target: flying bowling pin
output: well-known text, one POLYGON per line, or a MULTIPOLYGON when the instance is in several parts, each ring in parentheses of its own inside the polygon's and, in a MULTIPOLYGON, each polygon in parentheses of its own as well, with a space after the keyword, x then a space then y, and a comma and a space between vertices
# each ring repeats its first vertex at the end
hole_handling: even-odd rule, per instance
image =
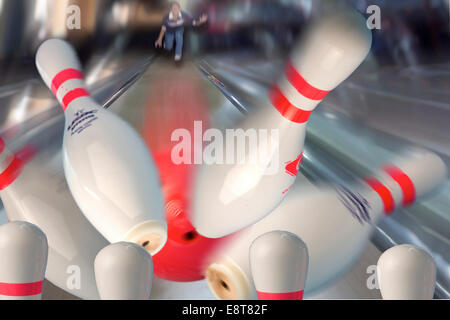
MULTIPOLYGON (((0 173, 2 188, 0 196, 9 221, 25 221, 36 225, 46 234, 48 241, 48 258, 46 272, 46 278, 55 285, 68 292, 83 299, 98 299, 94 273, 94 260, 97 253, 108 244, 107 240, 94 228, 81 212, 74 200, 68 188, 63 170, 61 151, 50 159, 37 157, 24 165, 23 157, 14 155, 4 147, 0 154, 0 159, 7 159, 0 163, 0 173)), ((3 141, 0 137, 0 145, 3 145, 3 141)))
POLYGON ((203 165, 196 182, 196 189, 191 220, 197 231, 204 236, 212 238, 222 237, 255 223, 271 212, 280 202, 294 183, 302 157, 306 125, 309 115, 325 96, 348 77, 361 63, 369 52, 372 37, 363 16, 355 11, 337 13, 316 23, 293 51, 280 80, 269 90, 267 102, 243 123, 240 131, 247 137, 248 129, 258 132, 258 141, 245 150, 245 157, 239 157, 242 147, 239 143, 230 143, 227 138, 223 152, 227 160, 224 164, 216 164, 203 165))
POLYGON ((42 288, 46 267, 47 259, 47 240, 45 234, 36 226, 27 222, 18 221, 14 222, 10 222, 0 226, 0 300, 41 300, 42 288))
POLYGON ((304 287, 308 266, 308 251, 305 243, 297 236, 291 232, 277 230, 266 233, 256 238, 250 246, 249 261, 253 280, 259 300, 302 300, 304 287))
POLYGON ((65 173, 69 187, 78 206, 92 224, 109 242, 127 241, 141 244, 152 254, 157 253, 167 240, 166 224, 164 218, 163 199, 155 166, 147 147, 135 130, 118 116, 100 107, 90 96, 86 89, 79 61, 74 50, 67 42, 57 39, 50 39, 41 44, 36 55, 36 64, 41 77, 57 98, 65 113, 65 130, 63 142, 63 160, 65 173))
POLYGON ((435 263, 431 255, 422 249, 409 244, 395 246, 385 251, 380 257, 377 264, 377 274, 378 282, 383 299, 408 300, 429 300, 433 298, 435 288, 436 276, 436 268, 435 263))
POLYGON ((398 207, 410 205, 419 197, 428 193, 445 181, 447 172, 446 166, 438 156, 425 150, 417 150, 413 153, 409 153, 407 157, 394 160, 392 164, 385 167, 374 176, 354 186, 324 189, 313 188, 309 191, 304 186, 297 186, 282 204, 267 217, 238 234, 234 240, 224 248, 222 253, 211 259, 211 263, 205 272, 209 286, 218 299, 248 299, 256 297, 248 258, 248 251, 254 239, 267 232, 274 230, 285 230, 299 236, 307 244, 309 256, 309 265, 304 292, 309 294, 316 293, 340 278, 348 272, 360 256, 368 244, 373 228, 382 217, 390 214, 398 207), (232 293, 232 297, 224 294, 224 290, 219 290, 220 286, 232 293))
POLYGON ((153 267, 152 256, 140 246, 134 243, 126 242, 119 242, 107 246, 99 252, 95 260, 95 274, 97 286, 101 299, 106 300, 144 300, 149 299, 151 291, 153 276, 153 267))

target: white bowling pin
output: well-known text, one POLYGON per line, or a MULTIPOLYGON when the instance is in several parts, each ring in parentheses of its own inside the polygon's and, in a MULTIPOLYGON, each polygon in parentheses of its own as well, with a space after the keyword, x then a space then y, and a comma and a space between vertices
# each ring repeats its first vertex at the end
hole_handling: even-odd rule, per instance
POLYGON ((149 299, 151 291, 153 276, 153 264, 151 255, 140 246, 129 242, 119 242, 110 245, 101 250, 98 254, 95 260, 95 274, 97 286, 101 299, 106 300, 142 300, 149 299))
MULTIPOLYGON (((67 185, 63 170, 61 153, 59 153, 44 165, 41 160, 34 159, 24 166, 17 157, 15 161, 20 163, 18 171, 6 170, 9 164, 0 165, 4 170, 0 170, 0 177, 6 177, 7 172, 14 172, 13 176, 9 178, 10 184, 0 191, 0 195, 9 221, 26 221, 39 227, 47 236, 49 249, 46 276, 48 280, 62 289, 74 295, 84 299, 98 299, 98 295, 94 275, 94 260, 97 253, 108 244, 107 240, 95 229, 83 215, 73 199, 67 185)), ((14 156, 5 149, 0 154, 0 158, 7 159, 14 156)), ((0 137, 0 144, 3 142, 0 137)))
POLYGON ((368 244, 373 227, 382 216, 389 215, 396 207, 412 204, 415 199, 431 191, 446 179, 446 167, 442 160, 436 155, 427 151, 417 151, 406 158, 396 161, 382 170, 374 177, 366 179, 364 183, 348 188, 340 188, 325 190, 315 188, 308 193, 305 188, 295 189, 277 209, 264 219, 238 234, 233 242, 223 250, 222 254, 215 257, 206 271, 208 282, 214 294, 219 298, 232 298, 217 289, 219 283, 233 293, 232 299, 247 299, 255 297, 248 257, 248 249, 255 238, 264 233, 274 230, 286 230, 299 236, 307 244, 309 256, 309 265, 305 289, 305 293, 310 294, 321 289, 343 276, 352 267, 368 244))
MULTIPOLYGON (((306 123, 310 114, 327 93, 341 83, 359 66, 369 51, 371 44, 371 32, 367 29, 364 17, 356 12, 344 12, 325 18, 314 25, 300 44, 294 49, 283 76, 268 92, 267 104, 248 118, 241 127, 248 141, 253 140, 247 130, 254 130, 257 141, 256 146, 250 146, 245 152, 245 158, 234 157, 234 163, 203 165, 196 182, 197 191, 194 200, 192 222, 198 232, 206 237, 217 238, 232 233, 256 222, 268 214, 279 204, 294 182, 299 168, 303 150, 306 123)), ((224 154, 227 159, 244 151, 240 143, 232 143, 226 139, 224 154)))
POLYGON ((100 107, 90 96, 86 89, 79 61, 74 50, 67 42, 57 39, 51 39, 44 42, 39 48, 36 55, 36 64, 39 72, 44 81, 57 97, 65 112, 65 129, 63 145, 63 159, 66 178, 74 198, 81 210, 89 220, 110 242, 127 241, 138 243, 146 247, 149 252, 154 254, 160 250, 167 239, 166 224, 164 220, 163 199, 155 166, 149 151, 136 131, 118 116, 100 107))
POLYGON ((428 300, 433 298, 435 288, 436 276, 436 268, 435 263, 431 255, 422 249, 413 245, 405 244, 395 246, 385 251, 380 257, 377 264, 377 274, 378 282, 383 299, 410 300, 428 300))
POLYGON ((10 222, 0 226, 0 299, 5 300, 37 300, 41 299, 43 282, 44 278, 47 260, 47 240, 45 234, 36 226, 27 222, 19 221, 14 222, 10 222))
POLYGON ((249 261, 253 280, 259 300, 302 300, 304 287, 308 266, 308 252, 306 244, 297 236, 291 232, 277 230, 266 233, 256 238, 250 246, 249 261))

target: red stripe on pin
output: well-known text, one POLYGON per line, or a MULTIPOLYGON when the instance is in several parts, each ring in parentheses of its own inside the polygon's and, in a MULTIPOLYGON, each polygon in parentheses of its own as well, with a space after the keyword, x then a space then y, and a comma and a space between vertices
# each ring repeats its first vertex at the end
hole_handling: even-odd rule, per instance
POLYGON ((2 153, 4 149, 5 145, 3 139, 0 138, 0 153, 2 153))
POLYGON ((76 69, 67 69, 63 70, 57 74, 55 76, 52 81, 51 88, 51 90, 55 96, 57 95, 57 91, 62 84, 66 81, 73 79, 84 79, 82 72, 76 69))
POLYGON ((64 111, 65 111, 68 105, 74 100, 80 97, 86 96, 90 96, 89 92, 85 89, 81 88, 77 88, 68 92, 63 98, 62 101, 62 106, 64 111))
POLYGON ((272 104, 280 113, 284 117, 289 120, 293 122, 300 123, 305 123, 308 119, 312 111, 310 110, 303 110, 298 108, 290 103, 289 101, 283 94, 277 86, 274 86, 268 93, 270 100, 272 104))
POLYGON ((412 181, 402 170, 397 167, 393 165, 389 165, 384 168, 384 171, 393 179, 398 183, 402 191, 403 195, 403 205, 406 206, 411 204, 415 201, 416 195, 415 189, 414 185, 412 181))
POLYGON ((23 167, 23 163, 18 157, 14 156, 14 158, 7 168, 1 173, 0 174, 0 190, 2 190, 8 186, 18 177, 21 172, 23 167))
POLYGON ((30 296, 34 295, 41 294, 42 291, 43 281, 37 281, 39 282, 25 283, 4 283, 0 282, 0 295, 9 296, 30 296))
POLYGON ((303 298, 303 290, 299 291, 282 293, 269 293, 267 292, 257 291, 257 294, 258 300, 302 300, 303 298))
POLYGON ((314 100, 322 100, 330 91, 321 90, 315 87, 308 83, 294 67, 291 61, 289 61, 286 66, 285 73, 286 77, 291 84, 291 85, 295 87, 298 92, 303 96, 309 99, 314 100))
POLYGON ((394 210, 395 206, 395 203, 391 193, 388 188, 383 185, 380 181, 374 178, 369 178, 365 180, 368 185, 376 192, 378 193, 382 200, 384 205, 384 213, 387 215, 391 214, 394 210))

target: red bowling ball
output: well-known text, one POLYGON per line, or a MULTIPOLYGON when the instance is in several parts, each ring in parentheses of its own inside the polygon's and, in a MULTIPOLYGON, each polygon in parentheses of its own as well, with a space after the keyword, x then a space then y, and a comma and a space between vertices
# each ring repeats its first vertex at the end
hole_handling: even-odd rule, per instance
POLYGON ((230 236, 222 238, 214 239, 204 237, 197 233, 195 229, 189 221, 188 216, 186 211, 189 206, 189 197, 192 193, 191 185, 193 176, 195 170, 193 165, 174 165, 170 160, 170 151, 154 154, 155 160, 159 168, 165 197, 166 209, 166 216, 168 227, 168 239, 162 250, 153 257, 155 275, 168 280, 177 281, 192 281, 199 280, 204 278, 204 271, 208 264, 208 259, 213 253, 217 252, 230 236))
POLYGON ((142 135, 153 155, 159 171, 165 200, 166 218, 168 226, 168 239, 164 247, 153 258, 155 275, 161 278, 174 281, 193 281, 203 279, 205 269, 209 263, 208 259, 231 237, 215 239, 206 238, 197 233, 189 220, 189 212, 190 198, 193 193, 192 185, 197 165, 191 164, 175 164, 171 158, 172 149, 177 142, 171 141, 171 134, 178 129, 185 129, 190 132, 192 147, 194 143, 194 121, 201 121, 203 131, 209 127, 209 103, 202 78, 191 77, 199 71, 192 68, 187 72, 167 67, 163 74, 154 75, 159 79, 148 90, 147 106, 141 129, 142 135))

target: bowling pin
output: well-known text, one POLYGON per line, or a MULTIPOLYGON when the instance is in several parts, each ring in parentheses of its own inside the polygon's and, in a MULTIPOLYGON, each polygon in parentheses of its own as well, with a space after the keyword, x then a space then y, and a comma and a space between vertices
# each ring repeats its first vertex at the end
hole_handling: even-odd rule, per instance
POLYGON ((286 230, 299 236, 307 244, 309 256, 309 265, 304 292, 310 294, 315 293, 342 277, 355 263, 368 244, 373 228, 382 217, 391 214, 395 208, 413 204, 416 198, 429 193, 445 180, 447 171, 445 164, 436 154, 423 150, 417 150, 406 157, 394 160, 392 164, 383 168, 376 175, 350 187, 340 187, 325 189, 318 189, 314 187, 308 192, 306 187, 297 186, 287 198, 276 210, 259 222, 243 231, 225 248, 221 254, 211 259, 211 263, 206 272, 208 283, 217 298, 248 299, 256 297, 248 259, 248 250, 253 240, 260 235, 273 230, 286 230), (219 282, 233 293, 231 297, 216 289, 219 282))
POLYGON ((266 233, 256 238, 250 246, 249 261, 253 280, 259 300, 302 300, 304 287, 308 266, 308 251, 305 243, 297 236, 291 232, 277 230, 266 233))
MULTIPOLYGON (((61 152, 59 152, 50 159, 33 159, 24 166, 21 160, 4 148, 0 155, 0 159, 10 159, 14 158, 19 170, 14 170, 13 160, 8 166, 9 161, 0 163, 0 178, 0 185, 3 181, 3 190, 0 190, 0 195, 9 221, 26 221, 39 227, 47 236, 49 249, 46 273, 46 278, 55 285, 68 292, 83 299, 98 299, 98 295, 94 275, 94 260, 97 253, 108 244, 107 240, 94 228, 84 216, 73 199, 66 182, 63 169, 61 152), (5 185, 6 180, 9 184, 5 185)), ((0 146, 4 141, 0 139, 0 146)))
POLYGON ((167 240, 166 224, 164 220, 163 200, 154 163, 148 149, 135 130, 118 116, 100 107, 90 96, 86 89, 79 61, 74 50, 67 42, 57 39, 50 39, 41 44, 36 55, 36 64, 41 77, 58 99, 65 113, 65 130, 63 142, 63 163, 68 185, 78 206, 95 228, 110 242, 129 241, 143 245, 152 255, 158 252, 167 240))
POLYGON ((242 124, 241 131, 247 136, 248 129, 258 132, 257 142, 246 150, 244 158, 237 156, 229 162, 228 157, 232 158, 243 150, 239 143, 226 142, 224 153, 228 160, 225 164, 203 165, 196 182, 196 192, 193 205, 192 222, 197 231, 204 236, 214 238, 221 237, 239 230, 256 222, 271 212, 282 200, 294 182, 302 157, 306 125, 309 115, 325 96, 349 76, 360 64, 368 54, 371 44, 371 32, 367 29, 364 17, 355 11, 337 13, 314 24, 310 31, 294 49, 281 78, 269 91, 266 103, 242 124))
POLYGON ((47 240, 45 235, 36 225, 21 221, 6 223, 0 227, 0 300, 41 300, 42 288, 46 267, 47 259, 47 240))
POLYGON ((100 251, 95 259, 95 274, 97 286, 101 299, 106 300, 142 300, 149 299, 151 291, 153 275, 153 266, 152 257, 147 251, 137 244, 128 242, 120 242, 109 245, 100 251))
POLYGON ((380 257, 377 264, 377 272, 378 282, 383 299, 410 300, 428 300, 433 298, 435 288, 436 276, 436 267, 432 256, 421 248, 408 244, 395 246, 385 251, 380 257))

